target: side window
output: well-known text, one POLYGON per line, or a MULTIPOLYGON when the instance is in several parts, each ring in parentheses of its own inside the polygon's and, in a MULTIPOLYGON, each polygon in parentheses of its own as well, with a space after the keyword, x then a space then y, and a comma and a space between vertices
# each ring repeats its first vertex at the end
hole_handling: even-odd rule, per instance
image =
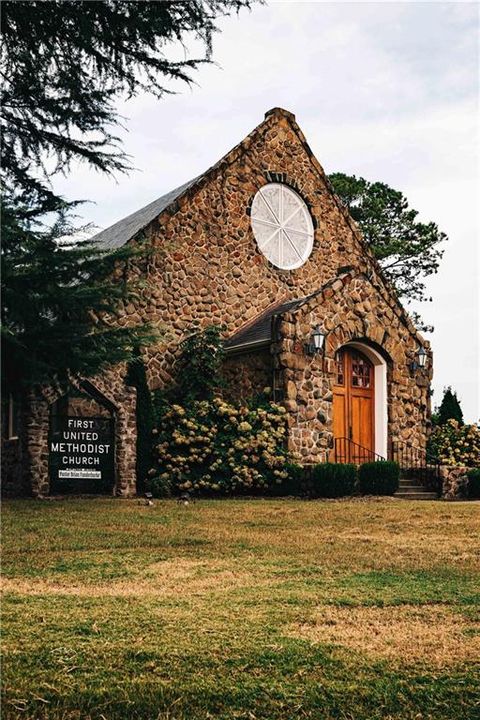
POLYGON ((4 431, 7 439, 16 439, 19 437, 20 429, 20 404, 17 398, 13 394, 9 394, 8 399, 6 400, 4 413, 4 431))

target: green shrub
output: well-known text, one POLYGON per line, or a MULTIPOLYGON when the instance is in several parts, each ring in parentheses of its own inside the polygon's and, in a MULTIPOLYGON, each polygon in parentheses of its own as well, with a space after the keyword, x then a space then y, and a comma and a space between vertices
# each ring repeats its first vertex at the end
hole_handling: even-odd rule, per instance
POLYGON ((157 476, 147 483, 154 498, 164 498, 171 497, 173 492, 172 483, 170 479, 165 477, 157 476))
POLYGON ((311 493, 312 497, 323 497, 334 498, 353 494, 357 475, 356 466, 352 464, 330 463, 325 463, 314 466, 312 474, 312 482, 311 493))
POLYGON ((480 468, 470 470, 467 474, 468 481, 467 490, 467 497, 473 499, 480 499, 480 468))
POLYGON ((210 325, 202 329, 197 326, 192 327, 189 333, 180 345, 181 356, 178 365, 176 375, 176 385, 177 399, 181 405, 190 404, 195 401, 204 400, 211 401, 215 395, 225 387, 225 381, 221 372, 222 363, 225 353, 222 340, 222 334, 225 329, 222 325, 210 325))
POLYGON ((381 461, 377 462, 369 462, 361 465, 358 472, 358 485, 360 493, 366 495, 392 495, 398 490, 400 469, 397 463, 389 461, 381 461))
POLYGON ((126 379, 126 384, 135 387, 137 392, 136 405, 136 427, 137 431, 136 448, 136 478, 137 492, 141 492, 145 489, 147 475, 153 461, 152 452, 152 433, 154 426, 154 413, 151 394, 148 386, 145 365, 138 348, 135 359, 129 364, 126 379))
POLYGON ((305 495, 306 488, 305 483, 305 468, 301 465, 291 462, 286 462, 283 469, 285 474, 285 476, 280 483, 275 483, 271 488, 270 494, 276 496, 298 496, 305 495))

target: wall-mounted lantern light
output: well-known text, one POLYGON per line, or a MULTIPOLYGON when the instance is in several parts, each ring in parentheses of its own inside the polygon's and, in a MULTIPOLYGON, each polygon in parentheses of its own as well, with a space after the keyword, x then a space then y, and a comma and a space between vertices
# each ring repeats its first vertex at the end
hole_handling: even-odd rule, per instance
POLYGON ((427 354, 424 348, 421 345, 417 350, 415 358, 410 364, 410 368, 413 373, 418 369, 422 369, 426 367, 427 354))
POLYGON ((306 350, 307 354, 311 355, 315 355, 324 351, 325 345, 326 333, 321 330, 319 326, 316 326, 313 331, 310 337, 309 341, 306 345, 306 350))

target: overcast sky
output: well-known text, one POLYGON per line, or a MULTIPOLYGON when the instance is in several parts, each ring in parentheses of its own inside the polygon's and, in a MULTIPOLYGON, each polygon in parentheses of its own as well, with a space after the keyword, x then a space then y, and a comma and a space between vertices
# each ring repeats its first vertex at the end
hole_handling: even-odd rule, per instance
POLYGON ((443 387, 450 384, 457 391, 467 421, 479 420, 479 229, 480 174, 479 169, 479 5, 475 3, 336 3, 288 1, 259 6, 221 22, 222 32, 214 39, 214 66, 203 66, 195 75, 197 85, 159 101, 145 95, 122 105, 122 113, 127 116, 128 134, 123 134, 125 146, 137 170, 114 181, 80 167, 55 185, 69 198, 93 199, 96 204, 83 207, 84 217, 104 228, 207 169, 257 125, 270 107, 280 106, 292 111, 326 173, 341 171, 383 181, 404 192, 423 220, 434 220, 449 237, 439 274, 427 283, 434 302, 420 307, 424 319, 436 327, 430 338, 434 352, 434 403, 440 402, 443 387))

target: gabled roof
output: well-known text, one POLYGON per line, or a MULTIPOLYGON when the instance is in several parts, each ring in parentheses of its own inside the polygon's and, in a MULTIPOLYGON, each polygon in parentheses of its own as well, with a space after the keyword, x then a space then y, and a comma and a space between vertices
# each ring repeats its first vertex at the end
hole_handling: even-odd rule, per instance
POLYGON ((312 293, 303 297, 271 305, 249 322, 224 341, 224 348, 228 353, 241 352, 246 352, 250 349, 263 345, 267 346, 273 340, 272 325, 272 319, 287 312, 294 312, 313 298, 322 296, 325 291, 337 287, 343 287, 344 278, 350 279, 355 266, 346 266, 338 269, 337 275, 312 293))
POLYGON ((224 342, 224 349, 228 352, 232 352, 240 348, 244 351, 262 345, 267 345, 271 342, 272 336, 272 318, 285 312, 294 310, 304 302, 308 298, 301 298, 274 305, 264 311, 252 321, 235 333, 224 342))
POLYGON ((123 246, 135 235, 144 228, 188 189, 203 176, 199 176, 164 195, 94 236, 91 240, 103 250, 112 250, 123 246))
POLYGON ((242 141, 202 174, 180 186, 97 234, 91 240, 103 250, 113 250, 123 246, 139 232, 145 228, 163 212, 184 194, 214 172, 225 163, 231 161, 237 153, 245 150, 254 136, 265 123, 272 122, 272 118, 283 117, 288 119, 308 149, 309 154, 313 156, 296 122, 293 114, 281 108, 273 108, 265 113, 265 119, 242 141))
MULTIPOLYGON (((400 310, 405 324, 422 344, 426 344, 425 339, 419 334, 396 296, 394 288, 385 278, 379 263, 365 242, 359 229, 351 217, 347 208, 336 195, 320 164, 308 144, 292 113, 276 106, 265 113, 265 119, 245 138, 205 172, 166 194, 99 233, 91 239, 100 249, 111 250, 122 247, 138 233, 144 229, 162 213, 172 207, 182 196, 193 194, 221 168, 234 162, 246 152, 262 130, 282 118, 287 120, 303 146, 316 172, 329 189, 339 211, 343 216, 353 235, 380 278, 385 291, 389 293, 400 310)), ((289 308, 281 306, 267 311, 252 324, 239 330, 236 335, 227 340, 228 345, 232 350, 234 338, 239 339, 240 334, 245 334, 253 342, 267 342, 267 335, 271 330, 271 320, 273 316, 289 309, 295 309, 309 298, 303 298, 283 305, 294 304, 289 308)), ((270 171, 265 170, 265 175, 270 178, 270 171)), ((317 291, 313 296, 317 295, 321 291, 317 291)))
MULTIPOLYGON (((295 312, 301 307, 314 299, 321 304, 335 293, 343 291, 354 277, 360 277, 372 283, 371 277, 352 266, 339 267, 337 275, 312 293, 304 297, 274 304, 267 308, 224 341, 224 348, 228 354, 242 354, 261 347, 268 347, 275 338, 273 334, 273 318, 289 312, 295 312)), ((401 304, 394 298, 390 297, 390 306, 399 318, 421 345, 429 347, 430 345, 417 330, 401 304)))

